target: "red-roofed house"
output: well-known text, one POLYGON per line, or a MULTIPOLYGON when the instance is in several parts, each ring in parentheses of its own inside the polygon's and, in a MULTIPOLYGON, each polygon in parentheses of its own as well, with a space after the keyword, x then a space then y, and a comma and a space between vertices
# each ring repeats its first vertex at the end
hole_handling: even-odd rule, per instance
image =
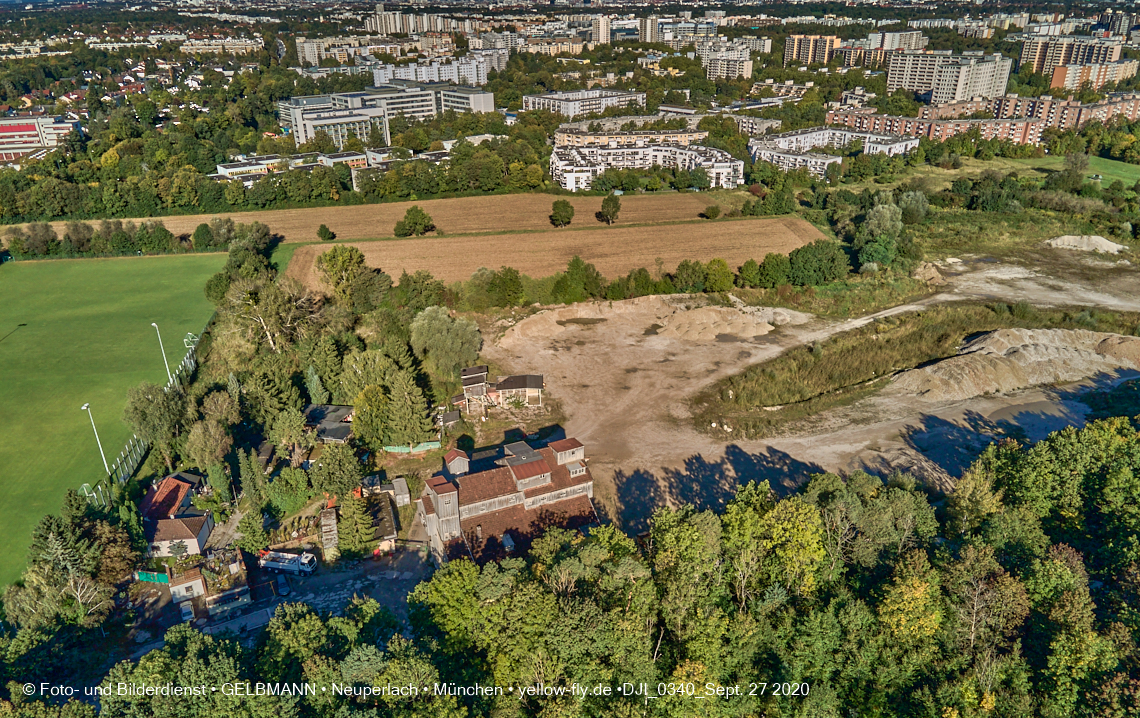
POLYGON ((523 442, 511 443, 489 456, 469 456, 466 452, 451 450, 444 458, 444 470, 427 480, 423 495, 417 500, 417 519, 426 529, 433 554, 439 560, 464 556, 483 562, 527 550, 531 542, 551 526, 576 528, 599 521, 591 503, 593 480, 586 466, 583 444, 574 439, 567 439, 536 450, 523 442))
POLYGON ((194 492, 202 477, 182 472, 167 477, 150 489, 139 505, 144 530, 149 546, 148 554, 152 556, 170 556, 173 545, 180 542, 187 548, 186 555, 201 554, 214 525, 211 512, 195 510, 190 502, 194 492))

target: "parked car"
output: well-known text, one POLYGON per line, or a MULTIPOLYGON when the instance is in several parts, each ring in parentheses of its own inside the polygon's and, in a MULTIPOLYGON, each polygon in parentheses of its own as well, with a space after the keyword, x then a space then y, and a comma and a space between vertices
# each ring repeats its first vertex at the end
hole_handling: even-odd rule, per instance
POLYGON ((190 622, 194 620, 195 616, 193 605, 191 601, 185 601, 179 604, 181 620, 183 622, 190 622))
POLYGON ((289 595, 291 590, 285 575, 278 575, 277 579, 278 595, 283 596, 289 595))

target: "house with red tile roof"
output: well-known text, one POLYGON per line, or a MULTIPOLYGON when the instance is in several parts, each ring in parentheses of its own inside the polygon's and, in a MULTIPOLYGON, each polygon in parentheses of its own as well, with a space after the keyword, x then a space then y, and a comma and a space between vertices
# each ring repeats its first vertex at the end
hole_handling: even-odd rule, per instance
POLYGON ((537 449, 522 441, 507 444, 497 449, 471 454, 454 448, 445 455, 443 469, 427 480, 423 493, 416 503, 416 518, 426 529, 433 555, 441 562, 450 558, 467 557, 481 563, 526 551, 533 540, 550 527, 577 528, 599 522, 592 504, 593 480, 588 469, 583 445, 575 439, 565 439, 537 449))
POLYGON ((164 479, 151 487, 138 507, 143 520, 143 529, 149 546, 148 555, 160 557, 173 555, 171 549, 177 543, 181 542, 187 547, 186 555, 201 554, 214 525, 211 512, 195 509, 190 501, 201 481, 201 476, 182 472, 164 478, 164 479))

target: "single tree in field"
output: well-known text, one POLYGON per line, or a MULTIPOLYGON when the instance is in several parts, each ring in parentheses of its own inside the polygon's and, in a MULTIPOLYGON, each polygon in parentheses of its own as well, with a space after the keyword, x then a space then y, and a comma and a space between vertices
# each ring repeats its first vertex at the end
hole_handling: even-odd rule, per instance
POLYGON ((619 197, 612 192, 602 200, 601 210, 598 214, 599 221, 604 221, 608 226, 617 221, 621 208, 621 203, 619 197))
POLYGON ((575 212, 573 205, 568 200, 557 200, 553 202, 552 211, 550 218, 552 224, 558 227, 563 227, 569 225, 574 216, 575 212))
POLYGON ((702 214, 704 218, 711 220, 717 219, 721 213, 721 209, 719 205, 711 205, 706 207, 702 214))
POLYGON ((321 224, 317 230, 317 234, 320 240, 325 241, 330 241, 336 238, 336 234, 328 228, 326 224, 321 224))
POLYGON ((414 205, 407 210, 403 219, 395 224, 394 234, 398 237, 421 236, 436 229, 431 217, 418 206, 414 205))

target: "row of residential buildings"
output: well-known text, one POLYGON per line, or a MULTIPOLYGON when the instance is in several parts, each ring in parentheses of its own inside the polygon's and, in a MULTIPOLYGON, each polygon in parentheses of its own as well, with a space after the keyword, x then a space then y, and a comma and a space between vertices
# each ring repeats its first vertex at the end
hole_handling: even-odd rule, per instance
POLYGON ((823 178, 829 165, 840 165, 842 157, 811 151, 818 148, 830 147, 843 148, 857 141, 862 142, 862 151, 867 154, 903 155, 915 149, 920 142, 917 138, 899 135, 847 129, 841 127, 823 126, 803 130, 755 138, 749 142, 749 150, 754 162, 762 161, 772 163, 786 171, 790 171, 805 168, 813 175, 823 178))
POLYGON ((399 115, 411 120, 428 119, 446 111, 487 113, 495 110, 493 94, 476 87, 439 82, 428 83, 394 79, 360 92, 338 93, 327 95, 293 97, 278 103, 279 124, 292 135, 297 146, 309 141, 320 131, 327 132, 340 148, 353 135, 365 142, 374 128, 384 133, 386 145, 391 144, 389 125, 391 119, 399 115))

